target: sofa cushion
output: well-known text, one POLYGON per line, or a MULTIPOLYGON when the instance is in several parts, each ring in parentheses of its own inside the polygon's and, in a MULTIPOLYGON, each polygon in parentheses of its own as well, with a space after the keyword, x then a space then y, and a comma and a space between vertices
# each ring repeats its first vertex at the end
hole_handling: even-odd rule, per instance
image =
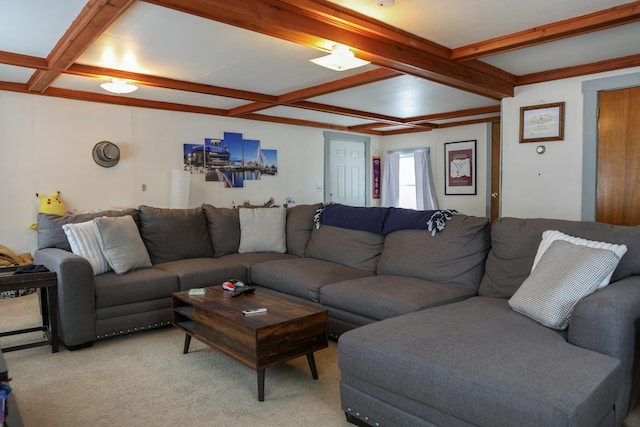
MULTIPOLYGON (((535 256, 532 268, 532 272, 541 258, 554 241, 559 240, 564 240, 576 245, 580 245, 593 248, 607 249, 612 251, 621 259, 627 251, 626 245, 619 245, 583 239, 568 235, 556 230, 548 230, 542 233, 542 239, 535 256)), ((608 276, 602 280, 598 286, 599 289, 609 284, 613 273, 613 268, 608 276)))
POLYGON ((101 274, 107 272, 111 268, 100 247, 97 230, 94 225, 93 221, 85 221, 87 222, 65 224, 61 226, 67 237, 73 253, 83 257, 88 260, 92 267, 95 275, 101 274))
POLYGON ((153 264, 188 258, 213 257, 214 255, 207 229, 207 222, 202 208, 182 209, 168 209, 144 206, 139 206, 140 220, 140 233, 148 251, 153 264))
POLYGON ((445 285, 421 279, 407 277, 380 275, 328 284, 320 288, 320 303, 329 308, 335 308, 354 313, 371 319, 380 320, 423 309, 462 300, 476 294, 472 290, 458 286, 445 285))
POLYGON ((371 272, 375 272, 379 258, 383 248, 384 237, 380 234, 364 231, 326 225, 322 225, 319 229, 312 230, 311 238, 305 252, 305 257, 314 258, 337 263, 371 272))
POLYGON ((238 262, 221 257, 223 258, 193 258, 171 261, 154 265, 154 268, 161 269, 175 274, 179 280, 179 289, 184 290, 219 285, 223 282, 231 278, 243 281, 247 281, 247 270, 245 266, 238 262))
POLYGON ((238 250, 239 253, 263 252, 271 252, 282 253, 286 252, 286 237, 285 233, 286 211, 283 207, 275 208, 239 208, 240 230, 241 228, 240 243, 238 250))
POLYGON ((208 224, 209 235, 214 252, 214 256, 218 257, 238 252, 240 241, 240 229, 239 210, 228 208, 217 208, 209 204, 203 204, 202 208, 205 214, 208 224))
POLYGON ((38 213, 38 228, 37 233, 38 249, 49 248, 57 248, 71 251, 71 247, 63 229, 61 225, 73 223, 80 223, 90 221, 97 217, 106 216, 110 217, 131 215, 137 223, 138 219, 138 213, 136 209, 131 208, 122 210, 108 210, 79 214, 71 216, 59 216, 57 215, 38 213))
POLYGON ((125 216, 121 217, 104 217, 93 219, 94 226, 96 230, 100 247, 110 266, 116 274, 124 274, 132 270, 151 266, 151 262, 146 248, 140 236, 139 230, 131 216, 125 216))
POLYGON ((137 302, 153 300, 163 298, 171 297, 172 293, 179 291, 178 278, 175 274, 153 267, 135 270, 123 275, 118 275, 113 272, 109 272, 95 277, 96 291, 96 308, 102 308, 129 304, 137 302))
POLYGON ((640 274, 640 227, 620 226, 594 222, 547 219, 523 219, 506 217, 497 219, 492 225, 491 238, 491 249, 487 257, 485 272, 479 291, 479 295, 510 298, 529 275, 544 231, 549 230, 557 230, 567 234, 585 239, 627 245, 627 252, 612 275, 611 283, 633 274, 640 274))
POLYGON ((573 243, 563 240, 556 240, 547 249, 528 278, 522 284, 509 301, 509 305, 516 311, 526 315, 548 327, 556 329, 566 329, 569 323, 570 316, 578 302, 595 291, 600 285, 603 280, 609 277, 619 263, 620 259, 614 251, 607 249, 595 248, 573 243))
POLYGON ((443 230, 434 236, 428 230, 398 230, 387 235, 384 241, 384 249, 377 268, 377 273, 381 275, 398 275, 419 278, 445 284, 451 284, 465 287, 477 291, 484 272, 484 263, 490 247, 490 224, 487 218, 462 215, 454 215, 443 230))
POLYGON ((286 245, 288 253, 301 257, 305 255, 305 251, 311 236, 314 225, 314 216, 317 210, 322 207, 321 203, 310 205, 297 205, 287 209, 286 226, 286 245))
POLYGON ((251 267, 251 279, 254 284, 299 297, 312 302, 319 302, 319 289, 324 285, 340 281, 372 276, 373 274, 364 270, 313 258, 291 258, 293 259, 274 260, 257 263, 251 267))
POLYGON ((616 399, 620 376, 618 359, 569 344, 561 332, 543 327, 536 322, 511 310, 506 299, 473 297, 460 302, 423 310, 374 323, 347 332, 340 336, 338 358, 343 384, 357 385, 359 390, 375 398, 381 398, 377 391, 384 393, 398 405, 400 410, 412 410, 416 416, 425 418, 435 425, 453 425, 452 418, 457 421, 456 425, 515 426, 527 427, 548 426, 578 426, 595 425, 612 411, 616 399))

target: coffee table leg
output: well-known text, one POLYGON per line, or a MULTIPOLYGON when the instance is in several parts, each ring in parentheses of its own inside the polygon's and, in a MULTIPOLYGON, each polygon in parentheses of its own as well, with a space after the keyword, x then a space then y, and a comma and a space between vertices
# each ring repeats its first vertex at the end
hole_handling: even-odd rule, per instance
POLYGON ((315 359, 313 353, 310 353, 306 355, 313 379, 318 379, 317 369, 316 368, 315 359))
POLYGON ((187 354, 190 344, 191 339, 191 335, 187 333, 185 333, 185 339, 184 343, 183 354, 187 354))
POLYGON ((265 370, 263 369, 257 371, 258 394, 258 399, 260 402, 264 401, 264 390, 265 374, 265 370))

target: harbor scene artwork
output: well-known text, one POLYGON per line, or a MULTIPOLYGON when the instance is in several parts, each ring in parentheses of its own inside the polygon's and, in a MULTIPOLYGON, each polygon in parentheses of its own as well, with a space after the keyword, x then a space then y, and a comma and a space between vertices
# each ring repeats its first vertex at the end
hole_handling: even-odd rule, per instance
POLYGON ((184 170, 196 174, 204 174, 206 181, 217 182, 223 182, 226 188, 237 188, 244 187, 244 182, 260 180, 263 175, 276 176, 278 171, 277 162, 277 150, 261 148, 259 140, 244 139, 241 133, 224 132, 222 139, 210 138, 205 138, 203 144, 183 144, 184 170))

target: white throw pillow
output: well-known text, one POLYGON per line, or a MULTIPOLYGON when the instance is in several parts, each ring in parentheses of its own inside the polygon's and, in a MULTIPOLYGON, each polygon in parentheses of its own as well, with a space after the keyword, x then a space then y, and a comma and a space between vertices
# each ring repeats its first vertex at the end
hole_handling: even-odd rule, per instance
POLYGON ((286 234, 285 230, 286 220, 286 210, 282 207, 276 208, 239 208, 239 216, 241 233, 238 253, 263 252, 271 252, 282 253, 286 252, 286 234))
POLYGON ((598 289, 599 284, 614 271, 620 260, 617 254, 611 250, 578 245, 560 239, 551 243, 529 276, 523 283, 509 301, 509 305, 516 311, 529 317, 548 327, 561 330, 567 327, 574 308, 581 300, 598 289))
POLYGON ((94 219, 93 224, 98 234, 98 240, 103 253, 116 274, 123 274, 129 271, 145 267, 150 267, 151 263, 149 255, 140 235, 136 223, 130 215, 119 217, 103 217, 94 219))
MULTIPOLYGON (((618 256, 620 260, 627 251, 627 246, 623 244, 613 244, 604 242, 594 241, 572 236, 566 234, 556 230, 548 230, 542 233, 542 238, 535 257, 531 271, 533 271, 541 257, 554 240, 564 240, 576 245, 580 245, 595 248, 606 249, 614 251, 618 256)), ((598 288, 601 288, 609 284, 609 283, 613 274, 613 271, 599 283, 598 288)))
POLYGON ((109 264, 100 247, 98 237, 92 221, 78 223, 72 223, 61 225, 66 235, 73 253, 83 257, 88 260, 92 267, 95 275, 104 273, 110 270, 109 264))

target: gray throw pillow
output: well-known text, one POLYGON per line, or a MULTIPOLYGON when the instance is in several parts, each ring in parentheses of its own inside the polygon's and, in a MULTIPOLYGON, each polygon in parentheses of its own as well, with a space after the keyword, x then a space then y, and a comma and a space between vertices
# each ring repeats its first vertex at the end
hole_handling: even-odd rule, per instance
POLYGON ((219 257, 224 255, 237 253, 240 243, 240 229, 239 210, 230 208, 218 208, 208 204, 203 204, 201 207, 205 214, 208 225, 209 234, 215 257, 219 257))
POLYGON ((533 319, 545 326, 555 329, 562 330, 567 328, 573 309, 581 300, 595 291, 603 280, 614 271, 620 260, 614 251, 606 249, 594 248, 575 244, 562 240, 555 240, 544 253, 530 275, 510 299, 509 304, 512 309, 533 319))
POLYGON ((286 240, 285 229, 286 213, 283 207, 277 208, 243 208, 239 209, 239 214, 241 233, 238 253, 267 252, 271 252, 282 253, 286 252, 286 240))
POLYGON ((136 224, 131 216, 125 216, 123 217, 103 217, 94 219, 94 225, 96 228, 101 249, 109 264, 116 274, 123 274, 129 271, 145 267, 151 267, 151 262, 147 250, 141 238, 136 224))

